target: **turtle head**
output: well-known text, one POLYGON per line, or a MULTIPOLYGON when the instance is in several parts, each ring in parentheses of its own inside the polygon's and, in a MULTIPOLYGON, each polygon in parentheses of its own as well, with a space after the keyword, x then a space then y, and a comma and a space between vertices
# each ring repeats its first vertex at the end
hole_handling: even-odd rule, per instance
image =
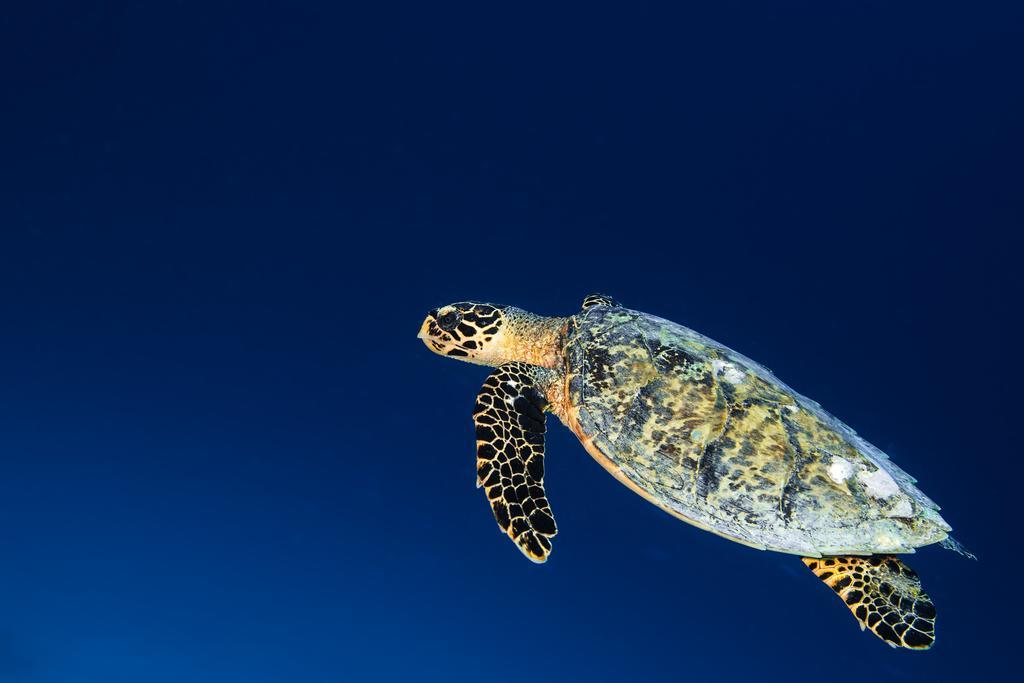
POLYGON ((459 302, 430 311, 423 322, 418 335, 429 349, 440 355, 447 356, 478 364, 496 366, 508 360, 506 356, 506 341, 505 334, 507 317, 512 309, 485 303, 459 302))
POLYGON ((556 367, 561 361, 561 352, 567 319, 542 317, 514 307, 472 302, 458 302, 430 311, 423 322, 418 335, 429 349, 438 354, 481 365, 497 366, 513 360, 546 367, 556 367))

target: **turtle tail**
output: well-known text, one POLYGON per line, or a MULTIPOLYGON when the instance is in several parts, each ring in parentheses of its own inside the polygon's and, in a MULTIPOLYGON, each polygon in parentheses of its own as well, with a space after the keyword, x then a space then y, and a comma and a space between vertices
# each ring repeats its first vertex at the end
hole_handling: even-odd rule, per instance
POLYGON ((891 646, 919 650, 929 649, 934 642, 936 610, 929 596, 922 590, 920 580, 915 572, 894 556, 846 556, 842 557, 802 558, 803 562, 844 601, 863 628, 867 628, 891 646))

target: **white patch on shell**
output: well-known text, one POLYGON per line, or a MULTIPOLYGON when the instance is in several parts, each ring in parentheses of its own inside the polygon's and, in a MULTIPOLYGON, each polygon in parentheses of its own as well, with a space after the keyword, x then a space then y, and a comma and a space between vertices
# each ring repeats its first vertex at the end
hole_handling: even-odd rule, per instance
POLYGON ((854 474, 854 466, 847 460, 837 456, 833 456, 832 460, 828 468, 828 475, 836 484, 842 484, 854 474))
POLYGON ((901 549, 902 543, 898 540, 888 533, 882 532, 877 535, 875 540, 876 546, 876 550, 885 552, 886 551, 895 551, 901 549))
POLYGON ((745 373, 733 364, 729 362, 716 359, 711 361, 713 371, 716 376, 721 376, 727 382, 734 384, 741 384, 746 378, 745 373))
POLYGON ((866 470, 862 470, 857 473, 857 478, 864 486, 866 491, 870 496, 881 499, 890 497, 900 492, 899 486, 891 476, 880 468, 869 474, 866 470))
POLYGON ((904 496, 900 496, 898 500, 891 510, 887 514, 887 516, 892 517, 909 518, 913 516, 913 508, 909 499, 904 496))

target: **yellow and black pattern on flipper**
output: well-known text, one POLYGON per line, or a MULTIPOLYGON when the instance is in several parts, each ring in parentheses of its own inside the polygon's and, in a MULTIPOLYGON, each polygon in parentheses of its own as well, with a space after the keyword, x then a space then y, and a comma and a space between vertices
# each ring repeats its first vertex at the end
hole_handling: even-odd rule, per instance
POLYGON ((597 306, 619 307, 621 304, 613 298, 607 295, 597 293, 593 293, 587 296, 586 296, 582 303, 581 310, 586 310, 592 307, 597 306))
POLYGON ((544 562, 551 550, 551 539, 558 531, 543 487, 545 418, 544 411, 548 403, 536 386, 535 374, 539 369, 524 363, 513 362, 502 365, 489 375, 478 396, 473 416, 476 427, 478 485, 484 487, 499 527, 515 542, 523 553, 534 562, 544 562))
POLYGON ((929 596, 923 591, 917 574, 894 556, 874 556, 866 557, 848 556, 844 557, 802 558, 805 564, 843 599, 863 628, 867 627, 880 638, 892 646, 923 650, 931 647, 935 639, 935 608, 929 596))

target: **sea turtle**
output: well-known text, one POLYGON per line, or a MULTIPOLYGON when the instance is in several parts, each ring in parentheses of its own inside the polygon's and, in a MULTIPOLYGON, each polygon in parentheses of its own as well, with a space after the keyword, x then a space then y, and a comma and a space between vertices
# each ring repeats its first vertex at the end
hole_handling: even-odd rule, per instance
POLYGON ((458 302, 428 312, 418 335, 434 353, 495 368, 479 392, 473 416, 476 428, 478 485, 484 488, 499 526, 531 561, 545 562, 557 529, 543 485, 545 410, 553 413, 579 438, 586 450, 618 480, 651 503, 691 524, 753 548, 795 554, 843 600, 860 623, 892 646, 927 650, 934 642, 935 609, 914 571, 893 555, 936 542, 960 550, 935 504, 915 486, 915 480, 843 423, 778 380, 769 370, 703 335, 667 320, 623 307, 610 297, 595 294, 585 297, 580 313, 566 317, 543 317, 513 307, 473 302, 458 302))

